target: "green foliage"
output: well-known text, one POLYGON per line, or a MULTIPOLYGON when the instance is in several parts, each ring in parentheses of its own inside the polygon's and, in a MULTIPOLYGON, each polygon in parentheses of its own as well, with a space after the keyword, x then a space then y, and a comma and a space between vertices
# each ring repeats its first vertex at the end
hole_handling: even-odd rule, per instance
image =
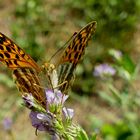
POLYGON ((76 139, 79 140, 96 140, 96 134, 92 134, 91 138, 90 136, 89 138, 87 134, 83 129, 80 129, 78 134, 76 135, 78 135, 76 139))
POLYGON ((16 8, 13 12, 14 15, 16 19, 16 22, 13 23, 11 27, 12 35, 13 33, 14 38, 16 38, 16 42, 22 46, 20 47, 24 47, 27 53, 29 53, 35 60, 39 60, 40 56, 41 58, 45 49, 43 47, 42 38, 46 37, 46 36, 49 32, 49 26, 47 18, 47 14, 43 6, 43 1, 41 0, 35 0, 37 1, 31 0, 23 0, 18 3, 17 4, 16 8))
POLYGON ((13 80, 12 81, 10 77, 9 79, 9 74, 8 76, 4 74, 1 74, 0 79, 0 83, 2 83, 7 86, 11 88, 15 86, 13 80))
MULTIPOLYGON (((111 0, 113 1, 105 0, 98 1, 94 0, 86 0, 88 1, 80 0, 71 0, 63 3, 66 7, 67 13, 73 18, 73 22, 81 26, 83 26, 88 22, 94 20, 98 21, 97 22, 97 29, 93 42, 97 42, 93 44, 92 43, 90 44, 88 49, 86 50, 89 50, 88 55, 85 56, 81 67, 80 68, 81 74, 77 73, 76 83, 81 83, 74 85, 74 89, 74 90, 79 93, 88 95, 91 94, 91 89, 96 83, 91 77, 92 69, 93 71, 93 66, 95 63, 99 63, 104 62, 109 59, 111 60, 112 59, 107 53, 110 48, 115 48, 119 49, 124 52, 127 52, 128 54, 125 53, 125 58, 122 59, 129 59, 129 53, 133 48, 133 44, 131 43, 133 35, 136 29, 136 26, 139 21, 140 10, 140 5, 139 1, 135 0, 132 1, 128 0, 120 1, 122 0, 111 0), (77 90, 75 87, 78 87, 77 90)), ((132 65, 130 61, 123 61, 127 64, 122 64, 123 66, 133 72, 134 68, 130 66, 132 65)), ((126 76, 128 76, 126 72, 126 76)))
POLYGON ((137 67, 132 60, 131 57, 125 54, 122 54, 120 58, 116 57, 115 52, 114 50, 110 50, 109 53, 110 54, 114 57, 114 63, 113 65, 116 69, 118 73, 115 75, 118 76, 117 81, 119 77, 120 78, 121 86, 121 88, 116 85, 115 84, 115 79, 103 81, 103 83, 101 82, 106 88, 106 90, 99 90, 100 97, 104 99, 112 108, 116 108, 120 113, 120 118, 115 123, 111 124, 106 124, 102 123, 102 125, 98 125, 105 140, 133 140, 131 139, 139 140, 140 138, 139 132, 140 130, 140 122, 139 115, 138 111, 140 107, 140 104, 138 103, 139 95, 139 91, 136 91, 134 87, 133 88, 133 83, 137 78, 138 74, 137 67))
MULTIPOLYGON (((104 125, 101 130, 102 133, 105 140, 111 139, 112 140, 131 140, 133 139, 138 140, 140 139, 139 130, 139 126, 140 125, 136 124, 136 122, 134 123, 135 122, 131 120, 131 123, 130 120, 126 119, 127 120, 123 120, 119 122, 118 123, 113 125, 105 124, 104 125)), ((139 121, 137 122, 138 124, 139 122, 139 121)))
POLYGON ((110 0, 112 1, 106 0, 97 1, 95 0, 88 0, 86 1, 82 0, 73 1, 75 0, 70 0, 67 5, 68 8, 72 15, 73 15, 80 20, 77 21, 82 23, 84 21, 97 20, 98 26, 96 36, 98 36, 98 39, 101 40, 100 44, 106 47, 116 47, 118 48, 127 47, 128 44, 127 43, 128 39, 130 43, 130 41, 132 33, 135 28, 135 26, 138 21, 140 3, 136 0, 131 1, 129 0, 123 0, 125 1, 117 0, 110 0))
MULTIPOLYGON (((82 27, 86 25, 89 21, 96 20, 97 22, 97 29, 96 34, 93 41, 97 44, 90 43, 88 50, 89 50, 88 55, 85 56, 81 66, 80 64, 78 68, 77 67, 76 80, 78 80, 74 83, 81 83, 79 84, 75 84, 73 89, 77 92, 83 94, 91 94, 91 89, 93 86, 95 84, 91 75, 92 74, 93 66, 96 62, 100 62, 105 61, 109 57, 106 51, 110 48, 119 48, 125 52, 125 51, 129 52, 132 48, 130 42, 138 20, 140 3, 136 0, 132 1, 128 0, 123 1, 119 1, 115 0, 111 1, 106 0, 98 1, 92 0, 82 1, 78 0, 76 1, 72 0, 68 1, 63 1, 63 3, 56 2, 48 4, 48 1, 38 0, 22 0, 16 3, 15 9, 13 11, 14 18, 11 27, 12 34, 15 39, 15 42, 21 46, 28 53, 36 60, 47 61, 44 59, 48 60, 51 56, 50 54, 55 52, 53 49, 56 47, 61 47, 68 39, 72 34, 69 33, 68 38, 64 40, 60 40, 60 31, 65 31, 69 22, 72 21, 73 25, 82 27), (61 14, 59 12, 55 15, 47 12, 51 9, 50 11, 56 11, 60 10, 61 14), (52 39, 49 43, 46 41, 50 36, 52 39), (63 29, 64 24, 66 27, 63 29), (77 73, 79 69, 80 73, 77 73), (61 4, 61 11, 60 9, 61 4)), ((129 67, 127 63, 126 66, 129 67)))

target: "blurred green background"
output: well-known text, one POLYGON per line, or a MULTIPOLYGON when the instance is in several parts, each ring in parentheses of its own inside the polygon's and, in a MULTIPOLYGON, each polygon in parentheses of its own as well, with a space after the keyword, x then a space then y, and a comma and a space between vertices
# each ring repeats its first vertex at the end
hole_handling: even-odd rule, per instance
MULTIPOLYGON (((70 98, 66 105, 75 109, 74 122, 78 123, 86 130, 88 134, 97 133, 97 140, 140 140, 140 78, 139 74, 140 42, 139 36, 140 36, 140 0, 99 0, 101 1, 93 0, 68 0, 19 0, 0 0, 0 31, 8 36, 29 54, 40 64, 47 61, 55 52, 57 50, 64 45, 67 40, 77 31, 93 20, 97 21, 97 27, 96 32, 89 43, 84 57, 77 67, 75 81, 70 92, 70 98), (95 75, 95 68, 104 64, 106 64, 115 70, 115 74, 106 73, 103 68, 102 74, 98 75, 95 75)), ((35 140, 39 139, 46 140, 48 139, 45 133, 40 132, 36 138, 35 131, 31 125, 28 115, 29 111, 21 106, 21 97, 16 88, 11 75, 11 71, 1 64, 0 75, 0 120, 1 126, 0 139, 7 140, 25 140, 29 138, 35 140), (12 119, 12 125, 8 129, 4 127, 5 119, 12 119)))

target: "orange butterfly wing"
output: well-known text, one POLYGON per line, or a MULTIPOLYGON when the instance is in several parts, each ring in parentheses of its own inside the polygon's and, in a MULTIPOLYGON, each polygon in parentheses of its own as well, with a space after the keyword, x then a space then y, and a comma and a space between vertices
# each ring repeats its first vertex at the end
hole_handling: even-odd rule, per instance
POLYGON ((4 34, 0 33, 0 61, 7 65, 9 68, 14 69, 22 67, 23 68, 24 66, 24 68, 28 67, 29 68, 34 68, 38 73, 41 70, 39 66, 36 63, 29 55, 25 54, 25 52, 11 40, 7 37, 4 34))
POLYGON ((75 35, 74 36, 74 37, 68 46, 64 51, 62 57, 60 61, 60 63, 69 62, 74 64, 75 65, 77 64, 83 55, 88 42, 91 37, 92 34, 94 34, 96 28, 96 24, 98 24, 94 21, 90 23, 83 28, 75 35))
POLYGON ((4 34, 0 33, 0 61, 5 64, 11 69, 13 70, 13 76, 16 82, 16 84, 19 89, 22 93, 23 94, 25 93, 32 94, 37 101, 38 102, 43 106, 45 107, 45 102, 44 89, 43 91, 41 87, 40 89, 40 81, 38 75, 38 74, 41 70, 40 68, 35 61, 18 46, 11 40, 7 37, 4 34))
POLYGON ((88 42, 93 34, 95 33, 96 25, 97 24, 96 21, 93 21, 87 25, 83 28, 76 34, 75 34, 72 36, 69 44, 68 47, 64 48, 62 48, 57 52, 55 54, 51 59, 50 62, 51 63, 55 65, 57 70, 59 74, 57 75, 59 75, 58 80, 59 78, 59 84, 65 83, 67 80, 67 83, 60 86, 60 90, 64 93, 67 93, 67 91, 69 87, 74 75, 74 71, 77 65, 81 58, 84 54, 85 50, 86 47, 88 42))

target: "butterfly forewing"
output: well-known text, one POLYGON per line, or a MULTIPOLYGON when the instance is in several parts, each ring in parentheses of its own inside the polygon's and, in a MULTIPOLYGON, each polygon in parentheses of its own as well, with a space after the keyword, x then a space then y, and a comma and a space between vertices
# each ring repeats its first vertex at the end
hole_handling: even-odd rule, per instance
POLYGON ((60 89, 63 93, 67 93, 67 91, 72 81, 74 75, 74 71, 76 67, 78 62, 79 62, 81 58, 84 54, 85 48, 86 47, 88 42, 91 37, 92 34, 94 34, 96 27, 96 22, 94 21, 90 23, 83 28, 77 33, 73 36, 70 38, 72 38, 69 44, 66 48, 61 48, 59 52, 58 50, 58 54, 56 53, 53 58, 52 58, 50 62, 53 62, 57 69, 58 69, 59 77, 59 85, 63 84, 60 87, 60 89), (59 59, 58 57, 59 55, 59 59), (62 83, 66 83, 64 84, 62 83))
POLYGON ((69 45, 66 48, 63 53, 63 55, 61 59, 60 63, 68 62, 72 63, 76 65, 79 61, 83 55, 88 42, 91 37, 91 35, 95 32, 96 26, 96 22, 94 21, 90 23, 79 31, 79 33, 77 33, 71 41, 69 45))
POLYGON ((38 73, 40 70, 40 68, 32 58, 27 54, 18 46, 11 40, 7 37, 4 34, 0 33, 0 61, 7 65, 9 68, 14 69, 21 67, 24 68, 22 67, 30 68, 34 68, 38 73))
POLYGON ((7 65, 9 68, 13 70, 13 76, 15 80, 16 84, 18 88, 22 93, 23 94, 25 93, 32 94, 35 99, 44 107, 45 107, 45 101, 44 90, 41 88, 39 79, 38 74, 41 70, 40 68, 34 60, 19 47, 11 40, 7 37, 1 33, 0 34, 0 61, 7 65))

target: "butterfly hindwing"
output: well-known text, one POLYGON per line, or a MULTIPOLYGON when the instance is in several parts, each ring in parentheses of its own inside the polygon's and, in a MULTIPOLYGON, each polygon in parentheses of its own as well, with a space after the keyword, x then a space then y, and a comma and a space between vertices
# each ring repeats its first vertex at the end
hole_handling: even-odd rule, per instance
POLYGON ((41 83, 40 85, 40 80, 36 72, 37 71, 32 70, 34 69, 28 68, 19 68, 13 71, 13 77, 17 86, 19 89, 19 90, 22 94, 27 93, 32 94, 34 98, 35 98, 38 103, 40 103, 44 108, 46 103, 46 100, 44 94, 44 90, 40 87, 41 83))

